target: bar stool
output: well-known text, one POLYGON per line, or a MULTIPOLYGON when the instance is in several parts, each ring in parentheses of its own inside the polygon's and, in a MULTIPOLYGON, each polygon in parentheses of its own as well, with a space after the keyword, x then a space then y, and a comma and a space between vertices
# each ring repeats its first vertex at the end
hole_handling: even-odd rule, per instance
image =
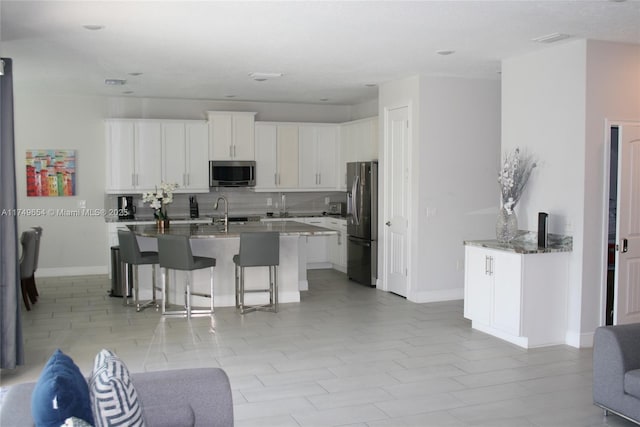
POLYGON ((239 253, 232 258, 235 265, 236 308, 240 308, 242 314, 252 311, 261 310, 277 312, 278 308, 277 267, 279 264, 279 232, 246 232, 240 234, 240 242, 239 253), (269 266, 269 289, 245 289, 245 267, 269 266), (245 293, 250 292, 269 292, 269 305, 260 305, 246 306, 244 302, 245 293))
MULTIPOLYGON (((140 251, 136 237, 131 230, 118 230, 118 237, 120 249, 121 260, 126 264, 133 267, 133 296, 134 300, 133 304, 138 312, 148 307, 156 304, 156 271, 155 267, 159 262, 158 252, 152 251, 140 251), (152 265, 152 300, 142 303, 139 300, 139 290, 138 265, 152 265)), ((130 305, 128 296, 130 284, 127 283, 126 289, 123 293, 123 305, 130 305)), ((124 276, 128 277, 128 273, 124 276)))
POLYGON ((214 268, 216 265, 216 258, 197 256, 193 256, 188 236, 183 235, 158 235, 158 247, 160 267, 162 268, 162 293, 163 297, 162 310, 163 315, 185 315, 189 318, 194 314, 213 314, 214 310, 214 289, 213 285, 214 279, 214 268), (166 307, 167 295, 167 273, 168 269, 184 271, 188 272, 185 284, 185 310, 179 310, 167 311, 166 307), (193 292, 191 288, 192 284, 192 271, 206 268, 210 268, 210 294, 193 292), (192 295, 210 298, 210 309, 192 309, 191 300, 192 295))

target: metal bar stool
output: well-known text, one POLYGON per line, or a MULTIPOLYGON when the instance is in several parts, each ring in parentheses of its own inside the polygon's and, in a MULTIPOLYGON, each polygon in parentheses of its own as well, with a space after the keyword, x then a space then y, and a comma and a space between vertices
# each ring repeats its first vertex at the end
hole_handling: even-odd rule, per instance
POLYGON ((189 318, 194 314, 213 314, 214 310, 214 268, 216 265, 216 258, 197 256, 193 256, 188 236, 182 235, 166 235, 158 235, 158 247, 160 267, 162 268, 162 293, 163 297, 162 310, 163 315, 185 315, 189 318), (184 271, 188 272, 185 284, 185 310, 179 310, 167 311, 166 307, 167 303, 167 273, 168 269, 184 271), (193 271, 210 267, 210 294, 193 292, 191 288, 193 271), (192 309, 191 300, 192 295, 210 298, 210 309, 192 309))
MULTIPOLYGON (((136 237, 131 230, 118 230, 118 237, 122 262, 133 267, 133 304, 138 312, 148 307, 156 304, 156 271, 155 267, 159 262, 158 252, 152 251, 140 251, 136 237), (139 301, 139 288, 138 265, 152 265, 152 300, 142 303, 139 301)), ((125 306, 130 305, 128 294, 130 284, 127 283, 126 289, 123 293, 123 303, 125 306)))
POLYGON ((277 267, 279 264, 279 245, 280 241, 278 232, 249 232, 240 234, 240 242, 239 253, 232 258, 235 265, 236 308, 240 308, 242 314, 252 311, 261 310, 278 312, 278 304, 277 267), (245 289, 245 267, 269 266, 269 288, 265 289, 245 289), (260 305, 246 306, 244 302, 245 293, 250 292, 269 292, 269 305, 260 305))

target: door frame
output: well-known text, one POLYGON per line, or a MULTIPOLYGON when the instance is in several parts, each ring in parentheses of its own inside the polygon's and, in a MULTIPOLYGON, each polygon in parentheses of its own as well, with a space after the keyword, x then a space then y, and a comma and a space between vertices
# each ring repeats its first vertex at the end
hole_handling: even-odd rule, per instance
MULTIPOLYGON (((408 184, 407 193, 412 195, 414 186, 413 179, 413 128, 414 124, 413 117, 413 102, 408 101, 383 107, 383 119, 380 124, 383 145, 379 159, 379 194, 382 189, 382 197, 378 196, 378 264, 379 268, 377 288, 389 292, 389 287, 387 281, 387 264, 388 254, 386 240, 388 228, 384 225, 388 218, 388 213, 387 209, 389 192, 386 177, 388 173, 388 164, 386 160, 390 146, 387 133, 389 116, 390 111, 402 108, 407 108, 408 126, 408 145, 407 149, 408 161, 408 184)), ((412 282, 412 256, 414 252, 413 225, 413 203, 408 201, 407 212, 406 262, 407 268, 407 299, 411 300, 412 282)))
MULTIPOLYGON (((609 215, 609 183, 611 170, 610 166, 611 156, 611 128, 617 126, 617 127, 632 126, 640 126, 640 120, 618 120, 605 118, 604 135, 605 139, 603 161, 603 176, 602 223, 601 238, 602 244, 600 249, 601 253, 601 270, 600 303, 600 311, 599 326, 606 325, 606 308, 608 251, 607 247, 608 237, 609 215)), ((618 240, 617 231, 616 233, 616 245, 618 240)), ((614 307, 616 302, 614 301, 614 307)))

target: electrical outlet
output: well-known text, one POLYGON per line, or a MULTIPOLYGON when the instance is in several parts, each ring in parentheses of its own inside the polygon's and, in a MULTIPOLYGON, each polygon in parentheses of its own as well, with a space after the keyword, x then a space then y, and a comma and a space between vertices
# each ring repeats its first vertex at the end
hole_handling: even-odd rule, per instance
POLYGON ((330 202, 330 197, 325 197, 324 202, 325 200, 325 205, 328 205, 330 202))
POLYGON ((464 268, 464 260, 462 259, 458 259, 456 262, 456 270, 458 271, 462 271, 464 268))
POLYGON ((272 206, 273 202, 271 197, 267 198, 267 206, 270 206, 268 207, 272 206))

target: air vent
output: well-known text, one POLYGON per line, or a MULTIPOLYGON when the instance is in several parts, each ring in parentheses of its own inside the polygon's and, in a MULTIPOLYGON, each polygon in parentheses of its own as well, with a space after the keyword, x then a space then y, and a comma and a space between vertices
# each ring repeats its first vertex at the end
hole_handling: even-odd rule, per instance
POLYGON ((106 79, 105 81, 105 85, 112 86, 122 86, 126 84, 126 80, 122 79, 106 79))

